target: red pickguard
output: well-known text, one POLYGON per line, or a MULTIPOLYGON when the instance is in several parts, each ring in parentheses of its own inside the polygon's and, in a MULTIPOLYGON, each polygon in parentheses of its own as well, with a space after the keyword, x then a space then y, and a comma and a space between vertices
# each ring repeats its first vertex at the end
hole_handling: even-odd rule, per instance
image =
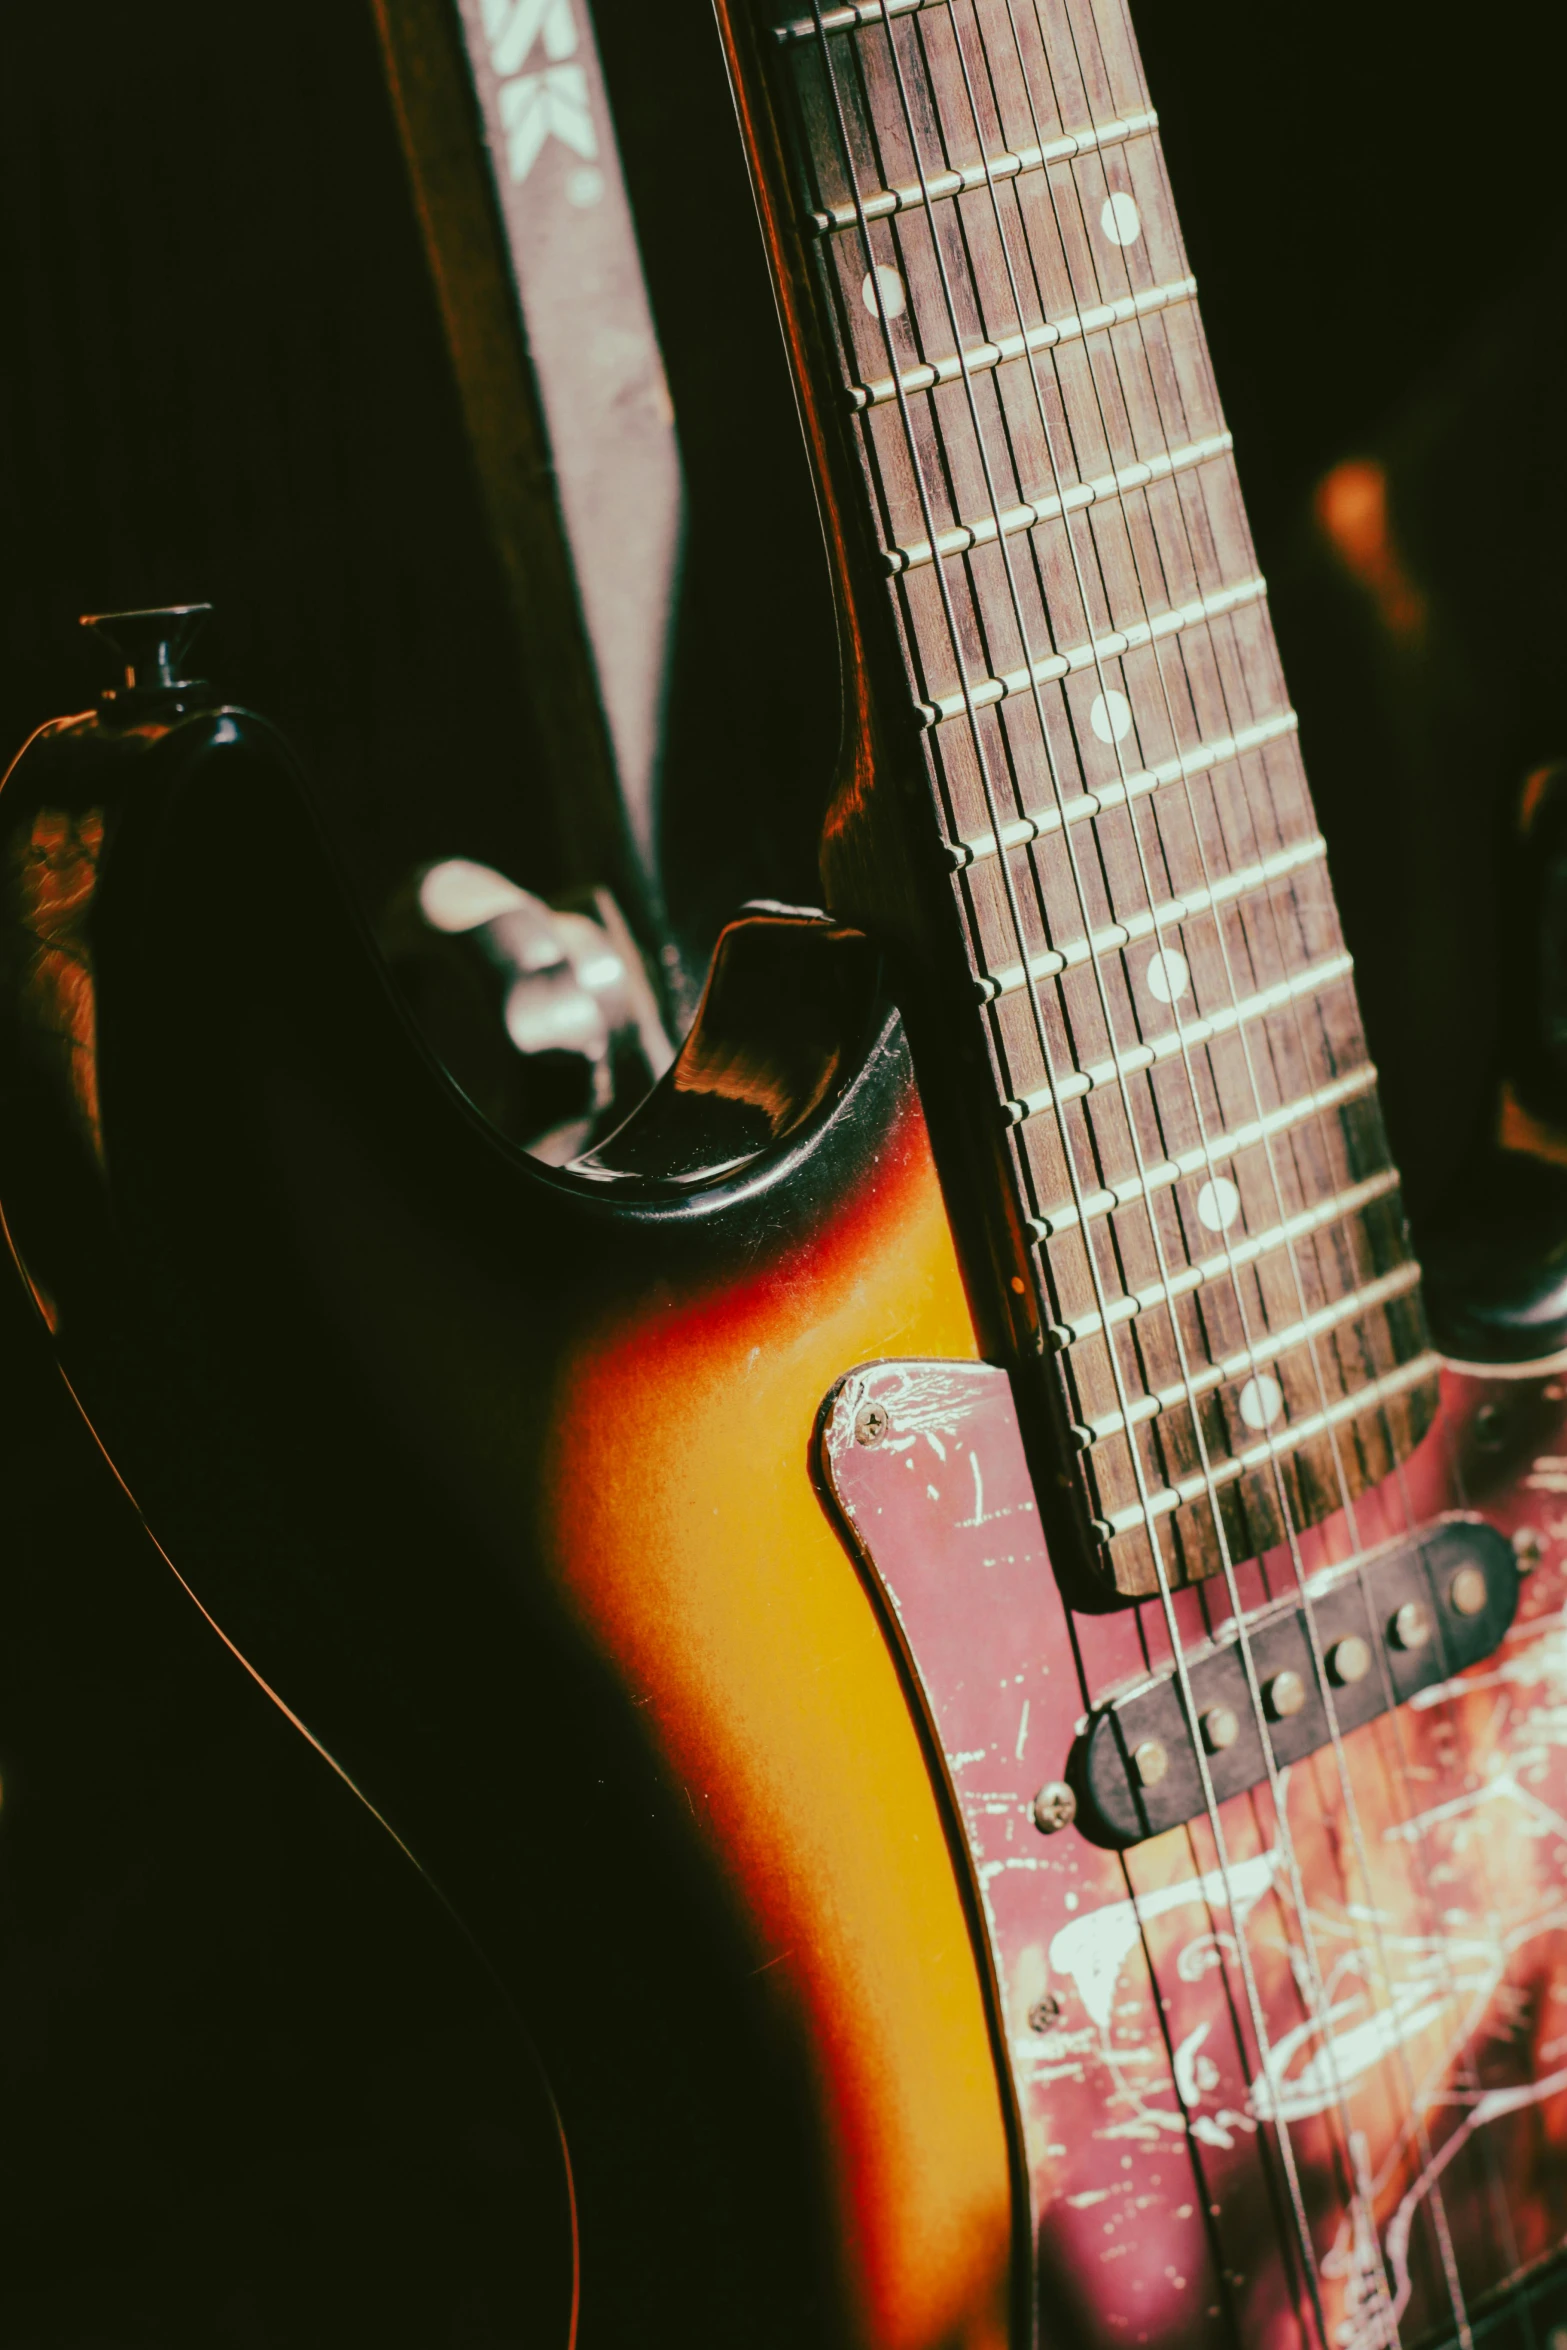
MULTIPOLYGON (((1405 1474, 1358 1508, 1362 1547, 1457 1507, 1477 1508, 1510 1533, 1535 1528, 1541 1554, 1500 1652, 1349 1738, 1285 1775, 1283 1835, 1266 1785, 1222 1807, 1227 1869, 1203 1820, 1117 1856, 1070 1829, 1043 1837, 1029 1810, 1040 1783, 1058 1778, 1085 1703, 1169 1653, 1158 1606, 1068 1619, 1051 1572, 1003 1372, 967 1363, 894 1362, 859 1369, 837 1389, 823 1435, 827 1484, 906 1647, 962 1820, 998 1984, 1037 2226, 1044 2337, 1144 2344, 1280 2346, 1321 2336, 1345 2350, 1459 2334, 1480 2303, 1561 2242, 1567 2219, 1567 1384, 1447 1376, 1441 1419, 1405 1474), (856 1421, 871 1401, 889 1418, 879 1442, 856 1441, 856 1421), (1272 2048, 1263 2061, 1252 1997, 1272 2048)), ((1295 1587, 1283 1552, 1242 1572, 1246 1607, 1295 1587)), ((1221 1586, 1178 1596, 1183 1643, 1228 1612, 1221 1586)), ((1306 1571, 1351 1553, 1342 1517, 1305 1539, 1306 1571)))

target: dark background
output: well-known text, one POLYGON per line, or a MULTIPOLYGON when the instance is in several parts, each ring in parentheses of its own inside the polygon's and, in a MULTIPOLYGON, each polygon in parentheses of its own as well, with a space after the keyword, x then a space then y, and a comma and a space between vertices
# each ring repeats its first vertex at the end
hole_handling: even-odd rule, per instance
MULTIPOLYGON (((131 12, 90 0, 77 9, 8 11, 0 139, 0 738, 14 744, 41 718, 83 703, 97 679, 72 626, 81 610, 209 596, 218 606, 204 661, 230 692, 280 719, 304 751, 356 880, 373 901, 418 853, 472 850, 547 883, 559 861, 514 646, 465 467, 456 409, 365 0, 283 0, 254 16, 166 0, 131 12)), ((1559 162, 1517 99, 1543 67, 1544 8, 1515 4, 1492 11, 1484 46, 1443 39, 1413 0, 1261 13, 1237 0, 1144 0, 1135 12, 1265 568, 1288 568, 1308 488, 1331 460, 1370 441, 1514 288, 1558 300, 1559 162)), ((758 834, 747 886, 803 887, 831 725, 811 681, 826 667, 822 577, 738 146, 708 9, 600 0, 597 11, 693 492, 688 607, 673 713, 670 850, 677 883, 719 775, 725 834, 758 834)), ((1456 501, 1517 496, 1494 455, 1451 486, 1456 501)))
MULTIPOLYGON (((0 740, 87 701, 99 676, 73 624, 82 610, 212 598, 202 667, 298 741, 355 885, 372 911, 419 858, 477 854, 545 891, 566 877, 524 682, 465 460, 453 393, 364 0, 279 0, 259 11, 188 0, 21 8, 12 0, 0 60, 0 740)), ((0 2091, 9 2120, 0 2189, 36 2252, 0 2277, 0 2343, 351 2340, 360 2329, 313 2291, 278 2289, 341 2240, 374 2270, 417 2207, 466 2275, 484 2267, 460 2231, 526 2157, 495 2138, 487 2091, 523 2060, 457 1952, 188 1607, 89 1456, 14 1313, 0 1320, 0 1661, 0 2091), (222 2251, 200 2309, 175 2308, 195 2239, 222 2251), (365 2224, 341 2229, 343 2177, 365 2224)), ((1485 996, 1492 840, 1506 777, 1567 741, 1556 713, 1560 174, 1554 137, 1529 135, 1547 20, 1542 6, 1493 7, 1483 43, 1447 41, 1415 0, 1259 10, 1253 0, 1146 0, 1135 9, 1265 568, 1281 583, 1279 615, 1380 1057, 1417 1159, 1432 1146, 1408 1070, 1452 1074, 1449 1014, 1399 995, 1411 919, 1485 996), (1466 748, 1432 802, 1363 752, 1378 723, 1334 655, 1303 525, 1312 484, 1335 458, 1411 431, 1424 452, 1409 529, 1499 645, 1525 615, 1537 649, 1466 707, 1466 748), (1450 849, 1428 899, 1400 888, 1401 854, 1439 824, 1450 849), (1514 364, 1526 367, 1538 441, 1508 435, 1514 364), (1477 370, 1489 442, 1462 429, 1477 370)), ((673 895, 694 937, 748 892, 807 898, 833 725, 825 577, 709 11, 600 0, 596 10, 690 472, 693 537, 671 732, 668 844, 673 895)), ((505 2311, 477 2303, 448 2337, 414 2303, 375 2319, 376 2339, 512 2341, 505 2311)))

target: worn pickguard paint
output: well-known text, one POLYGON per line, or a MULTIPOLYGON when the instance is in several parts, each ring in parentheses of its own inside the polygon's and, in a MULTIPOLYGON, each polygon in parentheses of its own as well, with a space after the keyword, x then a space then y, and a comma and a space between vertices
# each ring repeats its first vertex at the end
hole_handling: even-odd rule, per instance
MULTIPOLYGON (((1004 1374, 979 1363, 870 1364, 841 1383, 824 1422, 824 1464, 829 1490, 890 1611, 944 1760, 994 1963, 1037 2227, 1044 2337, 1147 2344, 1331 2342, 1339 2350, 1452 2336, 1476 2305, 1567 2236, 1567 1386, 1447 1377, 1441 1420, 1403 1478, 1360 1504, 1355 1531, 1363 1547, 1457 1506, 1541 1538, 1516 1622, 1496 1655, 1304 1763, 1221 1810, 1222 1856, 1206 1821, 1114 1856, 1070 1830, 1041 1836, 1029 1808, 1038 1786, 1059 1776, 1084 1705, 1169 1654, 1158 1606, 1069 1619, 1051 1573, 1004 1374), (879 1441, 856 1441, 856 1421, 872 1402, 888 1416, 879 1441), (1310 2242, 1309 2277, 1292 2205, 1297 2194, 1310 2242)), ((1241 1571, 1244 1607, 1293 1588, 1295 1569, 1285 1552, 1241 1571)), ((1182 1641, 1199 1639, 1229 1611, 1215 1589, 1176 1602, 1182 1641)), ((1340 1517, 1302 1543, 1304 1572, 1353 1554, 1352 1531, 1340 1517)))

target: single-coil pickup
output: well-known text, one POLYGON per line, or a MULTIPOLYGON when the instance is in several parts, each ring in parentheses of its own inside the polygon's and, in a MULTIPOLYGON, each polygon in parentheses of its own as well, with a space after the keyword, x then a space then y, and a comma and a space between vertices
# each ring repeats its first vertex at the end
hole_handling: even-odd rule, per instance
POLYGON ((1315 1751, 1493 1653, 1515 1617, 1520 1575, 1508 1537, 1478 1518, 1454 1516, 1412 1538, 1311 1578, 1298 1596, 1254 1613, 1213 1640, 1186 1651, 1179 1673, 1173 1665, 1113 1697, 1091 1716, 1072 1750, 1065 1775, 1077 1797, 1077 1824, 1095 1843, 1125 1848, 1201 1815, 1315 1751))

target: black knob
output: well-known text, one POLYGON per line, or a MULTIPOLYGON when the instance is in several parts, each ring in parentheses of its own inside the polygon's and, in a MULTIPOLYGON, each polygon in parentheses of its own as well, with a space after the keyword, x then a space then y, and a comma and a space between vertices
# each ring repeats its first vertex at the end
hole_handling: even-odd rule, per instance
POLYGON ((189 647, 213 608, 208 603, 82 616, 81 625, 95 633, 114 654, 117 681, 103 691, 103 701, 116 704, 175 692, 201 683, 182 674, 189 647))

